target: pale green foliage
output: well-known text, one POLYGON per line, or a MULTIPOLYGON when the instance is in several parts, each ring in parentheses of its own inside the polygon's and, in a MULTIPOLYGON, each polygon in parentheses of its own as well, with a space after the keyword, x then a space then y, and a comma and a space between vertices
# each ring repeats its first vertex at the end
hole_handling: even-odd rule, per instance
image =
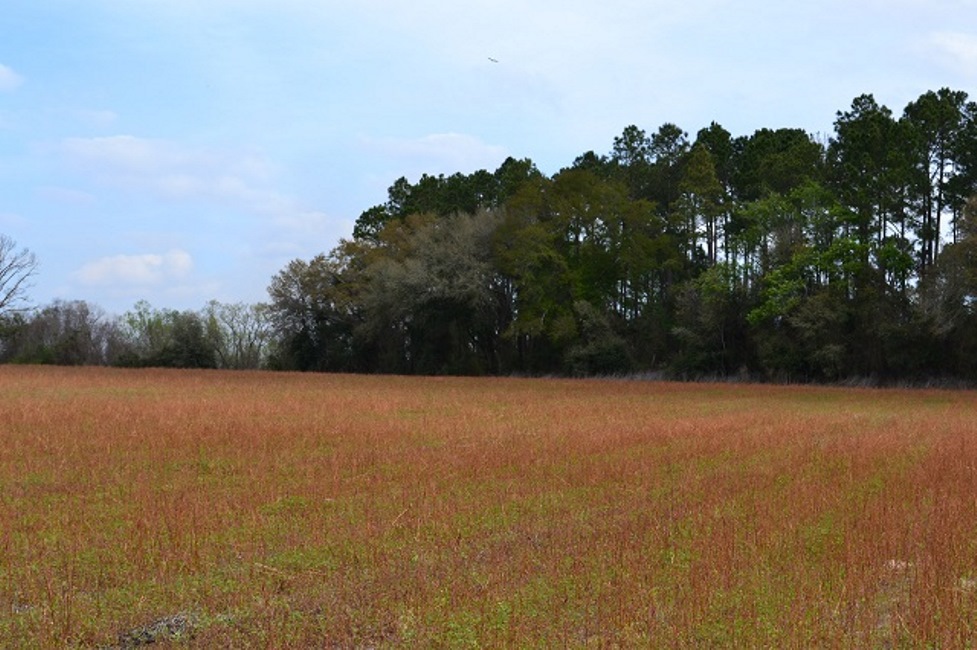
POLYGON ((491 239, 500 221, 500 212, 482 211, 473 215, 458 214, 436 220, 423 221, 410 233, 389 250, 393 254, 380 256, 366 271, 371 279, 368 304, 374 309, 387 310, 394 304, 404 312, 409 312, 431 302, 447 301, 464 308, 477 311, 491 306, 494 272, 491 257, 491 239))
POLYGON ((267 358, 274 333, 270 316, 270 306, 263 304, 234 303, 230 304, 210 300, 203 312, 206 321, 208 338, 214 347, 219 367, 231 369, 251 369, 263 366, 267 358))

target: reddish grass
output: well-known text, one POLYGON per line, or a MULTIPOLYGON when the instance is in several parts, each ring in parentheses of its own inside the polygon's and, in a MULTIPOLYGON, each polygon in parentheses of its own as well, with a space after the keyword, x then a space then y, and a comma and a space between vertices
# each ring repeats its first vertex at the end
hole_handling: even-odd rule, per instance
POLYGON ((599 381, 430 378, 0 367, 0 647, 87 647, 119 643, 119 635, 181 612, 192 616, 194 647, 969 647, 977 641, 977 395, 967 392, 870 390, 599 381))

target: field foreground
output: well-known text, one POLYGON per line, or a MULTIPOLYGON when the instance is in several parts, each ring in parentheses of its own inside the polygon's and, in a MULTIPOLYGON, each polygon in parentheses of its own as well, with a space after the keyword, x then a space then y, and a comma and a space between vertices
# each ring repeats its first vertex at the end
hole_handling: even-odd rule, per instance
POLYGON ((0 647, 130 647, 155 640, 165 647, 486 648, 561 647, 972 647, 977 645, 977 394, 965 392, 856 390, 603 381, 431 378, 0 367, 0 647))

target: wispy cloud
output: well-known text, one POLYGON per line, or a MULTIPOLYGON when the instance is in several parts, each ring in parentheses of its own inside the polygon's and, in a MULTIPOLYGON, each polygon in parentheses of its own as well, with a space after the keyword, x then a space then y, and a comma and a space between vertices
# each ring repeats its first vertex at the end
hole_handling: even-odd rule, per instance
POLYGON ((944 31, 931 34, 929 40, 930 46, 935 49, 942 59, 958 71, 972 76, 977 74, 977 34, 951 31, 944 31))
POLYGON ((110 110, 100 109, 78 109, 71 112, 72 116, 80 122, 87 125, 97 127, 105 127, 117 122, 119 115, 115 112, 110 110))
POLYGON ((0 64, 0 91, 10 91, 15 89, 23 83, 23 78, 8 66, 0 64))
POLYGON ((28 222, 22 215, 8 212, 0 212, 0 227, 21 227, 28 222))
POLYGON ((2 14, 45 17, 23 22, 26 31, 0 59, 0 132, 9 143, 0 159, 0 188, 8 202, 7 229, 45 257, 38 297, 79 294, 100 301, 143 296, 157 303, 177 297, 176 288, 215 286, 253 297, 289 257, 307 257, 330 248, 350 232, 355 215, 381 201, 395 178, 495 169, 507 155, 532 158, 545 173, 554 173, 584 151, 607 152, 625 124, 635 124, 650 132, 668 120, 691 133, 715 120, 739 136, 770 125, 829 131, 835 112, 866 91, 896 110, 934 85, 967 89, 977 72, 975 31, 961 19, 977 9, 977 0, 825 0, 819 3, 787 3, 770 0, 607 0, 471 0, 465 3, 314 0, 89 0, 81 9, 33 0, 12 0, 2 14), (192 251, 193 269, 178 277, 164 250, 192 251), (62 46, 66 27, 72 34, 72 66, 50 54, 62 46), (125 281, 140 278, 167 278, 147 290, 125 281))
POLYGON ((97 198, 91 193, 58 186, 44 186, 38 188, 37 193, 45 199, 53 202, 78 206, 95 204, 97 198))
POLYGON ((457 133, 438 133, 412 139, 406 138, 363 138, 364 147, 383 155, 414 166, 419 166, 429 173, 471 172, 481 168, 495 168, 502 162, 507 154, 504 147, 487 144, 474 136, 457 133))
MULTIPOLYGON (((262 156, 254 152, 225 149, 190 147, 172 141, 120 135, 111 137, 70 138, 63 141, 57 149, 68 163, 84 174, 90 174, 100 183, 119 189, 143 194, 148 193, 165 200, 189 203, 207 201, 256 216, 267 225, 261 232, 271 232, 272 238, 293 237, 304 243, 317 238, 326 241, 336 238, 337 222, 324 212, 310 207, 298 198, 277 188, 278 170, 262 156)), ((114 263, 133 262, 127 258, 114 263)))
POLYGON ((253 152, 188 147, 171 141, 136 137, 129 135, 89 138, 67 138, 57 149, 67 162, 83 172, 92 174, 101 182, 125 189, 154 192, 158 197, 173 200, 205 199, 233 204, 261 212, 272 212, 288 201, 270 186, 274 175, 271 163, 253 152))
POLYGON ((242 175, 250 179, 267 178, 270 172, 270 166, 253 153, 215 150, 188 147, 168 140, 144 138, 128 135, 118 135, 105 137, 83 138, 67 138, 62 143, 60 149, 70 160, 84 164, 97 164, 104 173, 127 178, 134 178, 148 181, 178 172, 192 173, 204 177, 219 177, 227 174, 242 175))
POLYGON ((118 255, 105 257, 87 263, 75 273, 76 280, 86 285, 155 285, 168 281, 185 277, 192 271, 194 265, 191 255, 185 251, 175 249, 165 253, 159 254, 118 255))

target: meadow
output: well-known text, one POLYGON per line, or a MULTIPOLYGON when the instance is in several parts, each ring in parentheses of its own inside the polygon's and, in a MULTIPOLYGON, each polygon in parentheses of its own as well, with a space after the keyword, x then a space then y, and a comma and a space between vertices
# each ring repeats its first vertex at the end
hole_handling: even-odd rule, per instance
POLYGON ((435 648, 972 647, 977 645, 977 394, 971 392, 700 384, 606 380, 422 378, 234 372, 51 368, 0 366, 0 647, 44 648, 209 647, 264 648, 435 648))

